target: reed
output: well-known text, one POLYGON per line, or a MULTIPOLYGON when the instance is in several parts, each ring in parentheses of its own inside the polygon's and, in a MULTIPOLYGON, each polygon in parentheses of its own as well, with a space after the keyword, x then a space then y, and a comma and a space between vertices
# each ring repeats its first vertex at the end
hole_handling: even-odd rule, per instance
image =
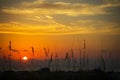
POLYGON ((81 70, 82 69, 81 65, 82 67, 82 54, 81 45, 78 37, 78 46, 79 50, 78 48, 79 52, 78 50, 79 54, 79 70, 81 70))
POLYGON ((43 48, 44 50, 44 52, 46 56, 46 62, 48 69, 49 67, 49 49, 45 48, 43 48))
POLYGON ((8 64, 9 68, 8 66, 9 69, 8 70, 12 71, 12 62, 11 58, 12 54, 12 46, 11 41, 9 41, 9 45, 8 48, 10 52, 8 56, 9 60, 9 66, 8 64))

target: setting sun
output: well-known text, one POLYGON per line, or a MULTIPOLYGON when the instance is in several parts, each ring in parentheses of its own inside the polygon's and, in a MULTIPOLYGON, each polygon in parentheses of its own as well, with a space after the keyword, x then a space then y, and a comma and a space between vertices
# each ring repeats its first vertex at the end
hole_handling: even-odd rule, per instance
POLYGON ((24 56, 23 59, 24 61, 28 60, 28 57, 24 56))
POLYGON ((10 70, 23 71, 34 71, 39 70, 43 68, 48 68, 53 71, 84 71, 92 70, 100 69, 100 68, 110 72, 120 70, 120 28, 120 9, 119 11, 120 5, 120 0, 0 0, 0 75, 2 71, 10 70))

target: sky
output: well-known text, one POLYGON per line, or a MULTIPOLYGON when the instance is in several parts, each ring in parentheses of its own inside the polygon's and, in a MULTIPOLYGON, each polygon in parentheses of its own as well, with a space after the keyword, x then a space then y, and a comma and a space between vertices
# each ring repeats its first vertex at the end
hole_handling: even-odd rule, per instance
MULTIPOLYGON (((58 53, 58 55, 62 58, 64 57, 66 52, 67 52, 72 48, 73 48, 76 56, 77 57, 79 51, 78 49, 83 47, 84 42, 83 44, 84 39, 86 41, 86 45, 87 51, 90 56, 94 57, 98 56, 101 47, 101 43, 103 40, 103 48, 108 51, 106 52, 112 51, 112 52, 117 54, 118 55, 120 48, 120 42, 119 44, 120 38, 120 15, 119 17, 120 12, 119 7, 120 9, 120 0, 0 0, 0 46, 2 51, 0 52, 8 54, 9 53, 8 46, 10 40, 12 43, 12 47, 15 49, 19 50, 22 55, 32 56, 31 48, 32 46, 35 48, 36 58, 40 58, 41 59, 45 58, 45 56, 43 48, 49 48, 52 54, 53 53, 58 53), (24 50, 28 50, 25 53, 24 50)), ((17 57, 12 57, 15 58, 17 57)))

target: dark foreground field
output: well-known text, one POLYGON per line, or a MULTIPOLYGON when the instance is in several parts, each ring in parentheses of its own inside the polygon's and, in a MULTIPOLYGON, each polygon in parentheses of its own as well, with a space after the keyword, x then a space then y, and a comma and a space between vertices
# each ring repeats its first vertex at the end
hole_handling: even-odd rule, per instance
POLYGON ((37 71, 31 72, 24 71, 21 71, 17 72, 1 72, 0 75, 0 80, 120 80, 120 73, 111 73, 105 72, 107 73, 103 72, 41 72, 37 71))

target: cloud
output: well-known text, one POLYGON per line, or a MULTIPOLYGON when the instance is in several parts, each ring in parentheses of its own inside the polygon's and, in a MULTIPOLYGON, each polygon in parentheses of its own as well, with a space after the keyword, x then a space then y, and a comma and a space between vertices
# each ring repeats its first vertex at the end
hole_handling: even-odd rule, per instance
POLYGON ((16 22, 4 23, 0 24, 0 33, 5 33, 20 34, 38 35, 56 35, 71 34, 102 34, 100 33, 107 34, 119 34, 120 29, 119 26, 119 25, 113 23, 101 21, 91 20, 81 20, 71 23, 70 22, 70 26, 66 26, 58 23, 56 22, 52 19, 49 19, 45 21, 48 22, 46 25, 32 25, 24 23, 16 22))
POLYGON ((24 34, 36 34, 34 35, 41 34, 53 34, 55 33, 60 35, 61 34, 88 34, 100 33, 115 34, 119 34, 120 28, 119 29, 119 25, 117 22, 116 24, 112 22, 104 20, 104 21, 97 19, 94 20, 93 16, 97 18, 98 17, 99 19, 99 15, 103 17, 102 15, 106 15, 111 14, 111 11, 106 10, 109 8, 113 8, 120 7, 120 3, 115 2, 113 3, 109 2, 105 2, 102 4, 96 4, 82 3, 58 2, 47 2, 47 0, 34 0, 33 2, 29 2, 25 1, 15 4, 17 5, 6 7, 2 7, 0 12, 2 13, 4 17, 2 18, 7 20, 9 16, 9 21, 5 23, 0 23, 0 33, 5 33, 24 34), (64 17, 62 20, 61 18, 61 23, 58 22, 60 21, 55 20, 55 16, 58 16, 59 18, 59 15, 64 15, 64 17), (63 19, 68 17, 72 20, 68 20, 68 22, 65 22, 63 19), (76 17, 76 20, 73 19, 76 17), (6 18, 5 18, 6 14, 7 16, 6 18), (89 15, 89 19, 88 17, 89 15), (86 17, 86 21, 85 19, 86 17))
POLYGON ((53 17, 47 15, 46 17, 49 19, 53 19, 53 17))
MULTIPOLYGON (((27 23, 15 22, 4 23, 0 23, 0 33, 5 33, 20 34, 31 34, 36 35, 40 34, 39 35, 43 34, 47 34, 51 33, 49 34, 56 33, 60 33, 58 34, 62 33, 66 33, 66 31, 68 31, 67 27, 64 25, 60 24, 56 22, 52 19, 51 20, 52 16, 51 18, 50 15, 48 19, 48 15, 46 20, 41 20, 44 19, 43 17, 40 21, 40 24, 36 25, 27 23), (46 24, 41 24, 44 23, 46 24)), ((36 21, 38 20, 39 21, 38 17, 37 16, 36 21)))
POLYGON ((110 4, 95 5, 89 4, 73 3, 57 2, 51 2, 53 3, 42 1, 36 0, 38 1, 30 2, 26 2, 20 3, 17 7, 13 7, 3 8, 2 11, 6 13, 13 14, 19 14, 23 15, 27 14, 25 15, 31 14, 35 15, 36 14, 44 14, 49 15, 62 14, 71 16, 84 15, 97 15, 104 14, 108 14, 108 13, 105 9, 109 7, 115 7, 120 6, 120 4, 118 3, 114 4, 108 3, 110 4))
POLYGON ((103 2, 109 4, 109 3, 112 4, 116 4, 120 3, 120 0, 103 0, 103 2))
POLYGON ((76 29, 76 33, 78 31, 79 33, 79 30, 84 31, 81 33, 86 33, 93 34, 91 33, 96 34, 100 34, 98 33, 102 34, 100 33, 107 34, 119 34, 120 29, 119 24, 117 24, 113 22, 106 21, 96 20, 78 20, 78 21, 71 23, 68 25, 72 26, 73 30, 76 29))

